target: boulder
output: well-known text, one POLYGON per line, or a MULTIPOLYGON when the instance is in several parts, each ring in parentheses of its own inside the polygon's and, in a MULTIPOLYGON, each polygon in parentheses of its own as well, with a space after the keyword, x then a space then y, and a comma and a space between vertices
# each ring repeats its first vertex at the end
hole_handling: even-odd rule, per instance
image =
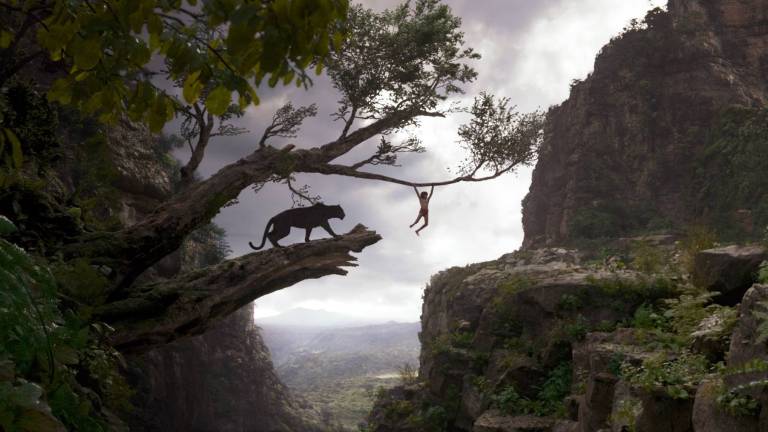
POLYGON ((562 421, 558 421, 552 428, 552 432, 579 432, 579 423, 575 421, 567 420, 562 421))
MULTIPOLYGON (((727 364, 729 368, 736 368, 747 365, 756 360, 768 361, 768 345, 766 341, 758 342, 759 336, 758 328, 762 320, 754 313, 759 310, 766 311, 765 302, 768 302, 768 285, 755 284, 745 294, 742 302, 739 306, 739 317, 733 333, 727 358, 727 364)), ((751 372, 727 374, 724 379, 726 388, 731 389, 746 385, 754 381, 768 379, 768 372, 757 370, 751 372)), ((759 430, 768 430, 768 393, 763 386, 749 386, 738 391, 757 399, 763 407, 761 414, 761 421, 765 429, 759 430)))
POLYGON ((640 415, 642 408, 641 401, 634 395, 630 384, 625 381, 620 381, 615 385, 614 400, 613 398, 612 410, 610 418, 611 432, 625 432, 628 430, 636 430, 637 419, 640 415))
POLYGON ((674 399, 661 389, 650 391, 643 391, 639 392, 639 397, 642 409, 637 419, 635 432, 693 432, 693 428, 691 420, 693 408, 693 400, 689 398, 687 399, 674 399))
MULTIPOLYGON (((644 389, 632 386, 624 381, 619 381, 615 386, 612 410, 609 417, 610 423, 609 432, 624 432, 628 431, 641 432, 693 432, 691 420, 693 399, 673 399, 661 388, 648 391, 644 389)), ((582 429, 582 431, 598 431, 595 429, 582 429)))
POLYGON ((694 259, 694 267, 692 275, 692 280, 695 285, 712 292, 721 293, 715 299, 718 303, 726 305, 734 305, 740 302, 747 289, 752 285, 756 273, 761 263, 768 258, 768 250, 759 246, 740 246, 734 245, 718 248, 705 250, 697 253, 694 259))
POLYGON ((612 409, 615 386, 618 380, 615 375, 608 373, 599 373, 590 377, 587 384, 587 389, 583 401, 579 406, 579 423, 581 432, 591 432, 608 427, 610 416, 612 409))
POLYGON ((484 411, 487 407, 487 403, 485 402, 483 392, 476 384, 477 377, 473 375, 468 375, 464 377, 464 382, 462 390, 461 411, 461 415, 473 419, 478 418, 484 411))
POLYGON ((628 361, 633 364, 641 364, 643 360, 651 355, 637 340, 635 329, 627 328, 621 328, 611 333, 601 332, 588 333, 583 341, 574 344, 572 354, 575 386, 588 381, 589 377, 601 373, 614 373, 621 362, 628 361))
POLYGON ((489 410, 482 414, 477 420, 474 425, 473 432, 552 432, 555 422, 553 419, 530 416, 507 416, 496 410, 489 410))
POLYGON ((696 393, 693 409, 692 421, 694 432, 719 432, 723 431, 734 432, 759 432, 758 418, 745 416, 733 416, 724 411, 717 403, 718 388, 723 384, 712 380, 702 382, 696 393))
POLYGON ((768 343, 764 342, 758 344, 758 328, 760 324, 760 319, 753 313, 763 307, 761 303, 768 302, 768 285, 755 284, 744 295, 743 300, 739 306, 739 317, 731 339, 727 360, 729 366, 737 366, 742 365, 754 359, 759 359, 768 360, 768 343))
POLYGON ((691 350, 695 353, 703 355, 712 363, 716 363, 724 360, 727 351, 729 347, 731 332, 735 310, 731 308, 723 308, 702 319, 696 329, 692 334, 691 350))
POLYGON ((546 378, 546 372, 539 367, 534 360, 528 357, 511 350, 497 350, 492 353, 485 375, 493 389, 498 391, 510 386, 513 386, 520 395, 525 397, 534 398, 538 391, 538 387, 546 378))

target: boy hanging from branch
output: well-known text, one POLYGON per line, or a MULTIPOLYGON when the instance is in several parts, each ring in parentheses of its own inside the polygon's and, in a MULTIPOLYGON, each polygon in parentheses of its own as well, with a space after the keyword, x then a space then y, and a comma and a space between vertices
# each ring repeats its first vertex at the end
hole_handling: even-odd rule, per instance
POLYGON ((420 209, 417 217, 413 224, 410 225, 410 229, 417 224, 422 217, 424 218, 424 223, 421 227, 416 230, 416 235, 418 236, 420 231, 427 227, 429 219, 428 212, 429 214, 428 205, 434 191, 434 186, 432 186, 428 195, 426 191, 419 193, 418 189, 414 185, 414 190, 419 200, 420 205, 420 209))

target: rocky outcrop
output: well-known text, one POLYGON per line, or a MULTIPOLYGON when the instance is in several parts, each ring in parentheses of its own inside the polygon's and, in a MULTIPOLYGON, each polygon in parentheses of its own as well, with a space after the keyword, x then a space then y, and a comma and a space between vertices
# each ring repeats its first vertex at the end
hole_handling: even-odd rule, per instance
MULTIPOLYGON (((666 282, 631 270, 610 271, 584 265, 579 252, 563 249, 541 249, 503 255, 499 260, 450 269, 435 275, 425 291, 422 317, 420 377, 425 382, 420 396, 405 400, 389 397, 380 401, 373 413, 392 412, 407 406, 415 419, 424 418, 430 406, 444 410, 451 430, 514 431, 552 430, 557 421, 538 418, 555 412, 557 408, 536 401, 545 393, 561 402, 571 391, 572 378, 587 387, 588 396, 572 409, 574 420, 586 409, 595 426, 606 425, 612 406, 603 400, 612 398, 616 379, 609 376, 603 381, 597 369, 608 370, 615 359, 617 341, 586 334, 599 328, 612 328, 631 317, 639 305, 672 295, 666 282), (590 349, 579 349, 573 344, 585 337, 590 349), (519 410, 518 416, 508 414, 519 410)), ((380 429, 384 431, 414 426, 397 417, 388 424, 398 424, 401 428, 380 429)), ((567 431, 573 424, 559 421, 558 428, 567 431)), ((626 348, 627 356, 643 357, 626 348)))
POLYGON ((693 428, 695 432, 719 432, 723 431, 742 432, 759 432, 758 418, 749 416, 736 416, 727 414, 716 401, 720 389, 723 383, 715 381, 705 381, 700 386, 696 394, 692 417, 693 428))
POLYGON ((718 292, 717 301, 722 304, 733 305, 739 303, 747 290, 755 280, 755 276, 762 262, 768 259, 768 250, 760 246, 739 246, 735 245, 702 251, 695 255, 692 282, 697 286, 712 292, 718 292))
POLYGON ((550 432, 554 424, 554 420, 530 416, 521 416, 513 417, 505 416, 497 411, 489 410, 482 415, 475 423, 472 432, 550 432))
MULTIPOLYGON (((574 250, 552 248, 517 251, 493 261, 449 269, 434 276, 425 291, 422 316, 420 386, 386 392, 379 398, 369 419, 373 432, 394 432, 422 430, 588 432, 600 431, 673 432, 706 432, 718 430, 762 430, 768 417, 768 385, 766 379, 768 347, 760 335, 768 305, 768 287, 755 283, 738 302, 738 308, 709 303, 710 295, 689 285, 689 278, 673 273, 642 273, 626 268, 624 261, 584 262, 583 254, 574 250), (724 367, 713 366, 724 361, 724 367)), ((730 286, 743 276, 721 265, 715 278, 730 286)), ((749 251, 749 247, 733 247, 726 251, 749 251)))
MULTIPOLYGON (((544 138, 529 193, 523 203, 524 247, 530 249, 547 245, 560 245, 579 238, 617 237, 629 232, 679 228, 694 220, 706 220, 714 203, 699 183, 714 174, 698 165, 704 156, 712 131, 723 111, 731 107, 763 107, 768 100, 768 0, 670 0, 667 12, 656 10, 647 15, 646 25, 632 26, 602 49, 596 59, 593 73, 584 80, 573 84, 569 99, 550 110, 544 138)), ((752 196, 740 203, 738 198, 729 201, 733 224, 740 224, 761 201, 752 196)), ((728 182, 730 178, 722 177, 714 181, 728 182)))

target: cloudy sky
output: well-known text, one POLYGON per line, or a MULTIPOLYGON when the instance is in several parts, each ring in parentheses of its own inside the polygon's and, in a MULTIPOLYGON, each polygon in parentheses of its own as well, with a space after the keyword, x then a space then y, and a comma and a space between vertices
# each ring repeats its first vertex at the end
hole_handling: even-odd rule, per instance
MULTIPOLYGON (((336 276, 306 281, 256 300, 256 317, 270 316, 295 307, 328 310, 377 320, 418 321, 421 311, 421 295, 431 275, 448 267, 490 260, 519 248, 523 238, 520 203, 529 189, 531 168, 522 168, 516 173, 489 182, 456 185, 437 189, 430 206, 430 225, 419 238, 408 227, 418 213, 418 202, 411 189, 399 185, 339 177, 312 175, 298 176, 299 183, 306 183, 329 204, 342 204, 347 216, 343 221, 331 220, 335 231, 342 234, 360 222, 382 234, 383 240, 359 254, 359 266, 344 277, 336 276)), ((665 0, 444 0, 462 20, 467 43, 483 56, 473 64, 480 76, 466 91, 466 102, 482 90, 510 98, 520 111, 543 110, 566 99, 571 80, 585 77, 592 69, 595 54, 633 18, 642 18, 648 9, 665 4, 665 0)), ((278 146, 290 142, 306 148, 319 145, 338 137, 342 126, 330 118, 338 98, 326 79, 320 78, 309 91, 291 88, 262 95, 261 106, 250 108, 242 123, 252 133, 211 142, 200 171, 204 177, 251 152, 274 111, 289 100, 296 105, 319 104, 318 116, 307 121, 297 139, 272 142, 278 146)), ((226 229, 234 257, 250 252, 248 241, 260 242, 267 219, 292 205, 290 194, 284 185, 268 185, 257 194, 249 188, 241 193, 238 205, 225 208, 214 221, 226 229)), ((414 181, 435 181, 451 177, 447 169, 457 164, 463 154, 456 142, 456 129, 466 118, 425 119, 413 132, 423 140, 429 152, 401 158, 402 168, 388 168, 387 173, 414 181)), ((364 5, 379 10, 398 4, 396 0, 363 0, 364 5)), ((358 161, 371 153, 378 140, 374 138, 349 160, 358 161)), ((303 231, 294 231, 284 244, 303 240, 303 231)), ((314 230, 313 239, 326 234, 314 230)))

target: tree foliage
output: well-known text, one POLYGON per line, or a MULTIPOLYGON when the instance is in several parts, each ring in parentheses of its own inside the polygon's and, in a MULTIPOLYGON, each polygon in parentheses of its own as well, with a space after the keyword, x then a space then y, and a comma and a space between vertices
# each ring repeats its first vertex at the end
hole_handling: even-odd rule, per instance
MULTIPOLYGON (((341 96, 336 117, 345 121, 344 136, 355 119, 380 119, 397 112, 414 112, 434 110, 442 100, 453 94, 462 93, 461 85, 473 81, 478 74, 465 62, 480 58, 472 49, 464 47, 464 35, 460 30, 461 21, 451 13, 450 8, 436 0, 419 0, 414 2, 407 2, 394 9, 378 13, 358 5, 353 6, 342 29, 348 36, 341 49, 330 54, 327 60, 327 73, 341 96)), ((409 121, 398 126, 413 124, 409 121)))
MULTIPOLYGON (((111 347, 103 342, 110 330, 108 326, 88 320, 89 309, 85 307, 64 308, 57 296, 58 286, 65 278, 55 278, 47 263, 36 261, 23 250, 5 240, 0 239, 0 318, 0 429, 8 431, 61 431, 65 426, 70 430, 97 431, 109 430, 108 420, 101 416, 99 405, 118 410, 125 409, 130 392, 117 368, 123 358, 111 347), (85 379, 99 384, 90 391, 86 390, 79 381, 85 379)), ((85 270, 81 268, 74 279, 79 286, 91 286, 85 278, 89 275, 99 278, 98 272, 87 266, 85 270)), ((11 232, 16 229, 8 220, 0 215, 0 236, 11 232)))
POLYGON ((154 85, 153 77, 161 73, 173 80, 183 80, 184 98, 190 104, 196 102, 207 87, 211 89, 204 106, 214 115, 224 115, 234 94, 239 106, 243 108, 259 100, 256 89, 264 80, 272 87, 279 82, 307 85, 311 80, 304 70, 314 62, 319 73, 322 62, 332 47, 340 44, 344 34, 334 30, 345 17, 348 7, 347 0, 278 0, 253 2, 245 0, 143 0, 129 1, 107 0, 94 1, 84 0, 2 0, 0 5, 4 18, 0 20, 0 55, 3 61, 0 70, 0 86, 34 58, 44 55, 54 62, 58 62, 66 73, 53 84, 48 97, 63 104, 70 104, 103 120, 113 120, 123 113, 158 130, 174 115, 174 99, 154 85), (153 55, 165 58, 166 70, 153 70, 153 55), (37 42, 30 48, 23 42, 31 37, 37 42))

